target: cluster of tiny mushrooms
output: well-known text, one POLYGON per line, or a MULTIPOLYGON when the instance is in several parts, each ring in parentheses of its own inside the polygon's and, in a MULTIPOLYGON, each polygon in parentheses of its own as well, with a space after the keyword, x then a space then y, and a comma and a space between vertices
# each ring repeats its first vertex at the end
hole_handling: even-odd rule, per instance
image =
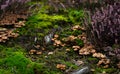
POLYGON ((18 33, 14 33, 14 32, 16 29, 17 28, 24 26, 25 26, 25 21, 27 18, 27 16, 23 14, 27 14, 25 13, 21 14, 9 13, 5 13, 3 18, 1 18, 0 23, 0 42, 6 42, 6 41, 10 39, 8 38, 14 38, 18 37, 18 33))

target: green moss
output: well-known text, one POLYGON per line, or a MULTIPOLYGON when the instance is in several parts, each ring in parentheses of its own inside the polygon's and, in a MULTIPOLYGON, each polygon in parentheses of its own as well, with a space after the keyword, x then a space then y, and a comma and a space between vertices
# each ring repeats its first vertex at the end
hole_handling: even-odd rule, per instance
POLYGON ((13 49, 10 49, 5 52, 3 53, 6 54, 6 57, 1 59, 0 62, 0 66, 3 67, 4 70, 3 71, 7 69, 11 71, 12 74, 14 71, 18 74, 22 73, 23 74, 23 71, 25 73, 28 71, 26 69, 28 64, 31 62, 30 60, 26 58, 22 52, 8 52, 13 49))
POLYGON ((15 73, 10 73, 12 72, 8 70, 0 69, 0 74, 13 74, 15 73))
POLYGON ((95 68, 95 70, 94 74, 106 72, 107 74, 111 74, 111 73, 115 72, 115 68, 106 68, 108 69, 100 68, 101 67, 97 68, 99 67, 95 68))
MULTIPOLYGON (((41 37, 41 36, 38 36, 41 35, 43 36, 42 37, 44 36, 48 33, 50 29, 54 28, 58 28, 59 25, 63 22, 67 22, 67 18, 65 16, 61 15, 50 15, 43 13, 39 12, 39 13, 33 15, 29 17, 26 23, 25 22, 26 26, 23 27, 16 30, 17 32, 18 30, 20 35, 25 35, 36 36, 41 37), (40 29, 44 31, 43 33, 42 31, 43 34, 36 35, 38 34, 36 34, 37 32, 34 30, 39 29, 40 29)), ((39 30, 38 33, 41 33, 39 32, 39 30)))
POLYGON ((67 68, 78 69, 79 67, 73 63, 69 61, 62 61, 61 63, 65 64, 67 67, 67 68))
POLYGON ((56 22, 63 21, 67 21, 67 18, 62 15, 51 15, 39 13, 37 14, 36 14, 28 18, 28 20, 26 24, 31 24, 33 27, 38 28, 42 28, 52 26, 54 26, 55 21, 56 22))
POLYGON ((84 45, 83 40, 79 39, 74 40, 76 41, 77 45, 82 46, 84 45))
POLYGON ((59 26, 58 25, 54 25, 54 28, 58 28, 59 26))
POLYGON ((92 57, 88 57, 87 59, 90 61, 97 61, 99 59, 92 57))
POLYGON ((69 10, 68 17, 69 15, 69 21, 75 24, 82 24, 82 21, 80 19, 85 17, 84 11, 82 10, 75 10, 71 9, 73 10, 69 10))
POLYGON ((76 36, 82 34, 82 31, 80 30, 74 30, 73 32, 72 30, 72 35, 76 36))
POLYGON ((34 69, 37 68, 37 70, 41 71, 45 71, 42 69, 44 67, 43 63, 37 63, 33 62, 28 58, 27 58, 22 50, 23 49, 18 48, 20 49, 16 49, 15 47, 13 48, 9 48, 2 46, 0 46, 1 47, 4 49, 1 49, 0 54, 5 56, 3 57, 4 56, 0 56, 0 73, 5 74, 16 74, 14 73, 19 74, 35 74, 35 73, 34 69))

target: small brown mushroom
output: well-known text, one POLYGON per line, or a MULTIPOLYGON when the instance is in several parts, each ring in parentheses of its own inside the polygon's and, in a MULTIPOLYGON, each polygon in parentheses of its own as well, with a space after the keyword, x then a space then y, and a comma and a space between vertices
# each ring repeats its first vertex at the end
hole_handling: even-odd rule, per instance
POLYGON ((66 65, 61 64, 57 64, 56 68, 63 70, 67 69, 66 68, 66 65))
POLYGON ((97 65, 100 66, 102 64, 106 65, 103 67, 107 68, 106 64, 107 65, 110 64, 110 59, 103 59, 99 60, 99 61, 97 65))
POLYGON ((94 52, 93 57, 102 58, 106 58, 106 56, 101 53, 95 53, 94 52))
POLYGON ((55 33, 54 38, 58 38, 60 36, 56 34, 55 33))
POLYGON ((78 37, 76 37, 72 35, 68 37, 67 40, 68 41, 73 41, 78 37))
POLYGON ((29 52, 29 54, 35 54, 37 51, 33 49, 32 48, 29 52))
POLYGON ((39 51, 36 52, 37 55, 41 55, 43 53, 39 51))
POLYGON ((120 61, 117 65, 120 70, 120 61))
POLYGON ((70 51, 69 47, 68 49, 67 47, 66 51, 70 51))
POLYGON ((9 38, 7 36, 3 36, 2 39, 5 40, 9 38))
POLYGON ((73 47, 74 51, 76 51, 80 49, 80 46, 73 46, 72 49, 73 47))

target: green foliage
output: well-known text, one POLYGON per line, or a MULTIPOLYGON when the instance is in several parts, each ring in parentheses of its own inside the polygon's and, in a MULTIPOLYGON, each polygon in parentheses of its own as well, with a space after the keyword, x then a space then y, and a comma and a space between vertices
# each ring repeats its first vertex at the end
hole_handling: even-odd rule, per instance
POLYGON ((96 61, 97 63, 98 59, 97 58, 91 57, 86 58, 90 61, 96 61))
POLYGON ((36 14, 28 18, 28 20, 26 24, 31 24, 33 27, 38 28, 46 28, 52 26, 53 27, 56 23, 57 22, 66 21, 67 23, 67 18, 62 15, 51 15, 39 13, 37 14, 36 14))
POLYGON ((42 66, 43 68, 43 64, 39 63, 32 62, 29 58, 26 58, 22 50, 23 49, 9 48, 5 47, 0 45, 0 47, 5 48, 3 49, 2 49, 0 53, 2 56, 0 56, 0 73, 5 74, 34 74, 34 68, 38 68, 38 70, 43 71, 42 66))
POLYGON ((64 61, 61 63, 65 64, 68 68, 78 69, 78 66, 73 63, 64 61))
POLYGON ((100 68, 96 68, 94 74, 102 73, 105 72, 109 74, 113 72, 115 72, 115 68, 108 68, 106 69, 102 68, 98 67, 100 68))
POLYGON ((74 30, 73 32, 72 30, 72 35, 76 36, 82 34, 82 31, 80 30, 74 30))
POLYGON ((68 14, 69 20, 71 22, 75 24, 81 24, 82 23, 81 18, 84 18, 85 15, 83 10, 70 10, 68 14))
POLYGON ((12 72, 8 70, 0 69, 0 74, 13 74, 15 73, 10 73, 12 72))
MULTIPOLYGON (((29 60, 28 59, 24 57, 24 55, 21 53, 20 52, 15 52, 14 54, 10 55, 4 59, 2 60, 2 63, 0 65, 3 65, 3 66, 8 66, 8 69, 10 69, 13 68, 14 70, 16 70, 16 73, 20 73, 21 74, 22 73, 23 74, 23 73, 27 73, 28 71, 26 70, 27 66, 30 63, 30 60, 29 60), (20 72, 22 72, 20 73, 20 72), (16 69, 17 69, 17 70, 16 69)), ((29 73, 31 73, 30 71, 29 73)), ((32 72, 33 73, 33 71, 32 72)))
POLYGON ((84 45, 83 40, 77 39, 76 40, 77 45, 82 46, 84 45))

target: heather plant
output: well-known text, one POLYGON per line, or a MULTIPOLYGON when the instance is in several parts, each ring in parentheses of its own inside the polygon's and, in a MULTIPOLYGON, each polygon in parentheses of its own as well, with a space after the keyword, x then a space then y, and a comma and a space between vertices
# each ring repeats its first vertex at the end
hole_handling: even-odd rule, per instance
POLYGON ((100 9, 96 8, 95 13, 91 13, 90 15, 91 17, 90 16, 91 20, 91 21, 89 24, 86 20, 85 25, 86 27, 88 31, 87 30, 88 38, 89 38, 91 42, 97 46, 101 47, 106 46, 112 46, 114 44, 120 44, 120 13, 119 15, 120 11, 120 2, 115 2, 111 4, 109 4, 105 7, 101 7, 100 9))

